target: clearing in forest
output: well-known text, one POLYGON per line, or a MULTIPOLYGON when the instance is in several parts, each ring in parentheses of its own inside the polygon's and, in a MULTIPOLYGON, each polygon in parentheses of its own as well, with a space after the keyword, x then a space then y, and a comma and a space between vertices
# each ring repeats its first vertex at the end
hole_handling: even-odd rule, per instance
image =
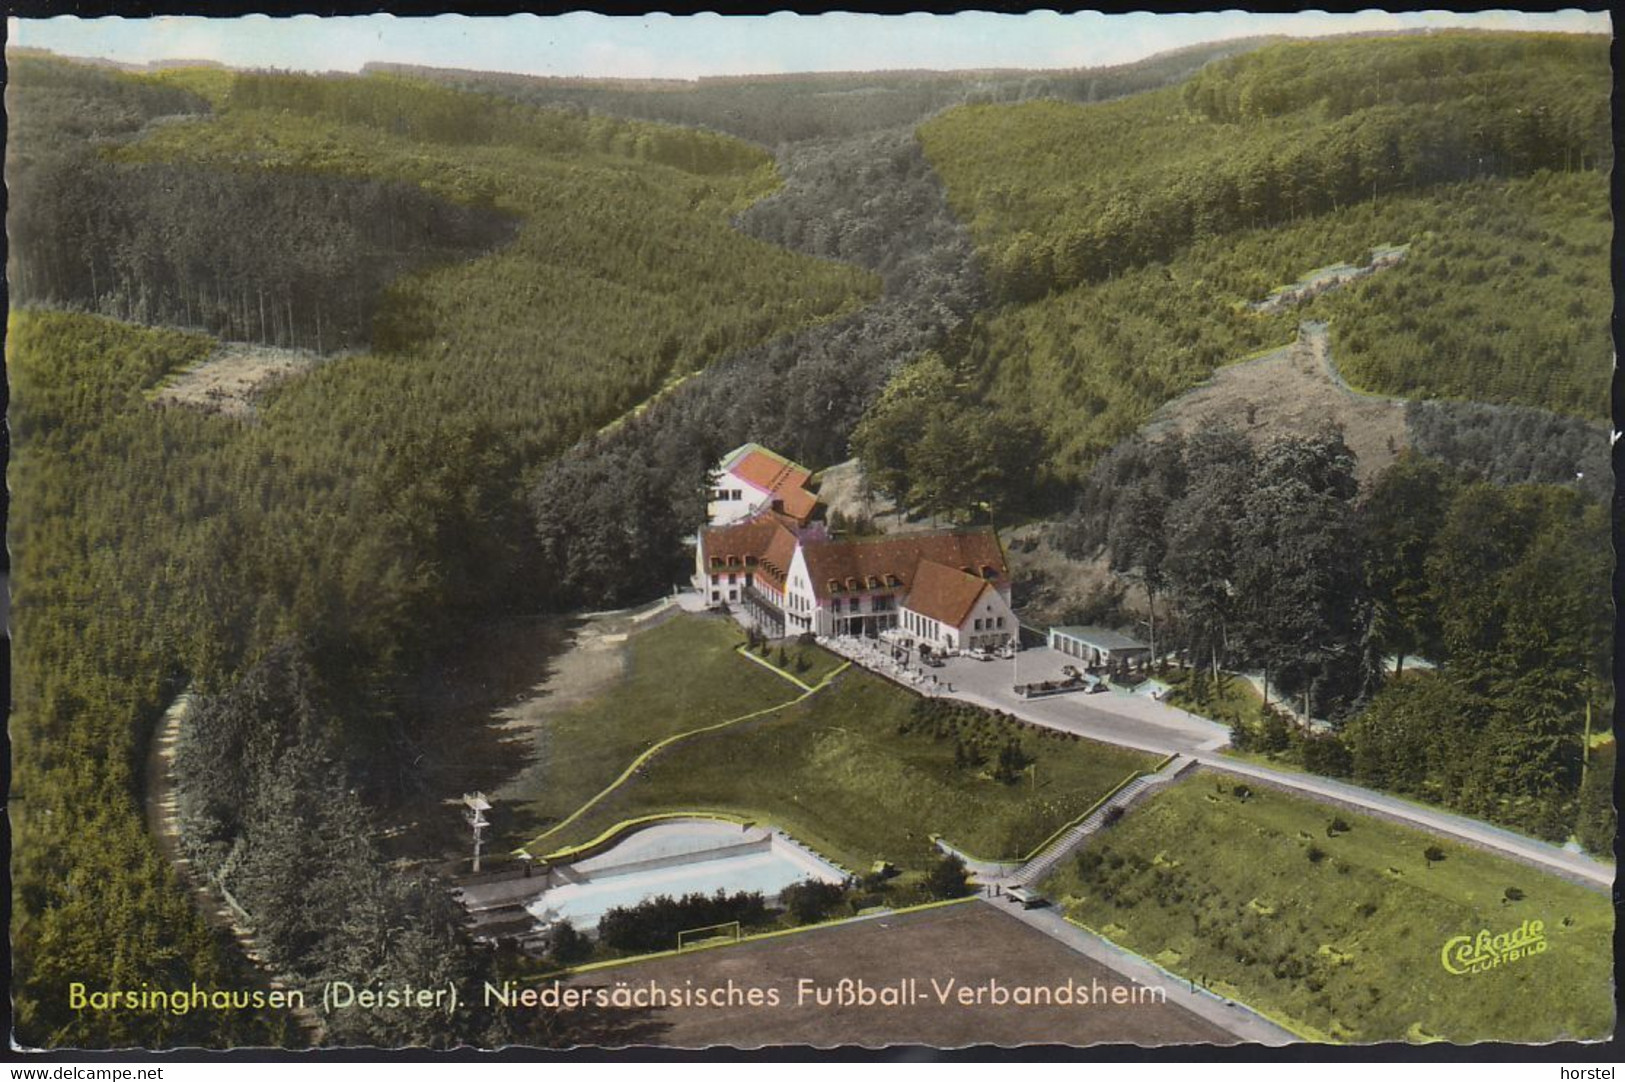
POLYGON ((1162 407, 1142 431, 1153 438, 1176 430, 1184 434, 1228 423, 1241 430, 1257 445, 1282 435, 1315 435, 1330 425, 1341 427, 1345 441, 1357 457, 1357 475, 1363 483, 1391 464, 1408 442, 1404 400, 1356 392, 1344 386, 1333 371, 1325 325, 1308 324, 1297 342, 1251 360, 1220 368, 1210 380, 1162 407))
POLYGON ((253 413, 255 401, 264 390, 275 383, 310 369, 323 359, 313 352, 237 342, 222 343, 215 353, 199 364, 169 376, 153 393, 153 402, 161 404, 176 404, 230 415, 245 416, 253 413))

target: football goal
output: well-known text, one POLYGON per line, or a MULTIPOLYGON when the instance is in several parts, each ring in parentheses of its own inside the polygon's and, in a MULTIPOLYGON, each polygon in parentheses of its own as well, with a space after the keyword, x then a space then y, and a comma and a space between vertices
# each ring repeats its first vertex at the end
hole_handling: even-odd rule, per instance
POLYGON ((700 947, 715 945, 724 942, 738 942, 742 935, 740 922, 736 920, 712 925, 678 931, 677 948, 679 952, 700 947))

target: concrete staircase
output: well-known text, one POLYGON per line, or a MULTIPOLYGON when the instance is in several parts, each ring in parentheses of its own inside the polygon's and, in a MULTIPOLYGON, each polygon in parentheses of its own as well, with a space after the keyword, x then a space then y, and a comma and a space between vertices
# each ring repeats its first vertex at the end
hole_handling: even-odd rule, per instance
POLYGON ((1176 755, 1158 772, 1137 777, 1051 845, 1012 873, 1005 880, 1005 885, 1027 887, 1041 881, 1059 861, 1071 853, 1091 835, 1100 829, 1113 808, 1124 809, 1149 789, 1167 784, 1195 765, 1196 761, 1183 755, 1176 755))

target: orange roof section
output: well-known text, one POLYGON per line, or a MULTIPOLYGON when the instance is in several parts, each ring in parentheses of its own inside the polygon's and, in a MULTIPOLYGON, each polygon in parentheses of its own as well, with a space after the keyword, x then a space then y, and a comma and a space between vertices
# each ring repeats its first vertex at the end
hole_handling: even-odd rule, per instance
POLYGON ((963 624, 984 592, 995 587, 988 580, 968 574, 956 568, 923 559, 916 570, 906 603, 906 608, 950 627, 958 628, 963 624))
POLYGON ((832 541, 807 543, 805 553, 812 587, 820 599, 851 590, 847 580, 855 580, 858 589, 897 588, 912 589, 914 577, 923 561, 933 562, 997 584, 1009 577, 1005 556, 994 532, 985 529, 972 531, 905 534, 864 541, 832 541))
POLYGON ((756 444, 746 444, 729 454, 721 464, 723 472, 738 478, 776 499, 785 513, 804 523, 810 518, 817 504, 816 498, 806 487, 811 478, 811 471, 778 454, 756 444))
POLYGON ((765 512, 739 523, 702 529, 700 536, 702 564, 707 574, 749 569, 781 590, 796 548, 797 538, 786 516, 765 512))

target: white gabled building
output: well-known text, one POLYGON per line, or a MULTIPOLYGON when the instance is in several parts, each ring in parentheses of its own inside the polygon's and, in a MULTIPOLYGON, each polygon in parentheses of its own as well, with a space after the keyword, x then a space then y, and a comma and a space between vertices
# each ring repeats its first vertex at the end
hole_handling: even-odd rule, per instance
MULTIPOLYGON (((1002 547, 992 529, 952 530, 904 534, 861 540, 831 539, 822 524, 809 521, 817 501, 807 493, 810 504, 782 497, 755 503, 756 510, 743 518, 727 519, 750 499, 734 500, 731 489, 726 500, 713 500, 712 515, 725 519, 701 530, 696 551, 695 583, 707 603, 743 607, 759 627, 776 637, 804 633, 874 637, 895 630, 936 650, 996 649, 1014 640, 1018 623, 1011 607, 1009 570, 1002 547)), ((785 461, 749 444, 725 460, 719 476, 761 477, 764 463, 785 461)), ((753 486, 754 492, 808 492, 800 481, 790 486, 753 486)))
POLYGON ((913 583, 901 610, 900 628, 906 634, 939 650, 959 650, 998 649, 1013 641, 1017 627, 1017 619, 1010 604, 1008 584, 976 575, 929 560, 922 560, 915 574, 913 583))
POLYGON ((732 451, 720 462, 714 475, 707 508, 708 523, 716 527, 746 520, 764 511, 777 511, 803 526, 810 520, 817 504, 816 496, 809 490, 810 471, 776 453, 750 442, 732 451))

